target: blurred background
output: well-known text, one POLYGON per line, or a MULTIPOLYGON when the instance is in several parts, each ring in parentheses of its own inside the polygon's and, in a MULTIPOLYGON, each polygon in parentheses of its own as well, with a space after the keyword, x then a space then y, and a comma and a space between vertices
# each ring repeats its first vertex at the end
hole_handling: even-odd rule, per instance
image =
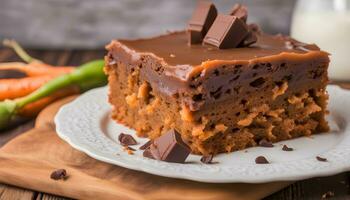
MULTIPOLYGON (((153 36, 164 33, 168 30, 172 31, 185 29, 197 2, 197 0, 62 0, 0 0, 0 40, 7 38, 13 38, 25 47, 32 49, 75 49, 101 49, 113 39, 121 38, 128 39, 153 36)), ((350 68, 349 64, 350 40, 350 0, 213 0, 220 13, 228 13, 235 3, 241 3, 247 5, 249 11, 248 22, 253 22, 259 24, 263 31, 272 34, 282 33, 293 37, 303 42, 314 43, 331 54, 331 63, 329 72, 331 79, 350 81, 350 68)))
MULTIPOLYGON (((152 36, 171 30, 181 30, 185 28, 196 4, 196 0, 92 0, 0 0, 0 39, 7 38, 12 38, 16 40, 25 47, 36 48, 55 49, 59 48, 88 49, 102 48, 106 44, 112 39, 119 38, 134 38, 152 36)), ((258 23, 265 32, 289 34, 292 13, 295 2, 294 0, 243 0, 239 1, 231 0, 213 0, 220 12, 227 13, 236 1, 248 5, 249 13, 248 21, 258 23)))

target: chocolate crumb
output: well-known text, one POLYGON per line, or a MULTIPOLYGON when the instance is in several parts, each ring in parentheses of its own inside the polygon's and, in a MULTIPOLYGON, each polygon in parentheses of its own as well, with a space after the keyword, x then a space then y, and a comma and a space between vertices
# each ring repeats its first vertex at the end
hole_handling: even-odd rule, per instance
POLYGON ((332 197, 334 197, 334 192, 330 191, 327 192, 322 195, 322 199, 326 199, 332 197))
POLYGON ((118 137, 119 142, 124 146, 135 145, 137 144, 136 140, 130 135, 128 134, 120 133, 120 135, 118 137))
POLYGON ((203 163, 208 164, 212 164, 213 156, 212 154, 208 155, 205 155, 201 157, 200 161, 203 163))
POLYGON ((146 150, 148 147, 149 149, 149 147, 153 142, 154 141, 150 140, 138 148, 141 150, 146 150))
POLYGON ((285 151, 293 151, 294 149, 287 146, 288 145, 283 145, 282 150, 285 151))
POLYGON ((258 164, 269 164, 269 161, 263 156, 259 156, 255 159, 255 163, 258 164))
POLYGON ((54 171, 53 171, 50 176, 51 179, 56 180, 66 180, 68 178, 67 173, 65 169, 58 169, 54 171))
POLYGON ((319 156, 316 156, 316 159, 319 161, 323 162, 327 162, 327 159, 319 156))
POLYGON ((259 141, 259 146, 264 147, 270 148, 275 146, 271 143, 271 142, 264 139, 263 139, 259 141))

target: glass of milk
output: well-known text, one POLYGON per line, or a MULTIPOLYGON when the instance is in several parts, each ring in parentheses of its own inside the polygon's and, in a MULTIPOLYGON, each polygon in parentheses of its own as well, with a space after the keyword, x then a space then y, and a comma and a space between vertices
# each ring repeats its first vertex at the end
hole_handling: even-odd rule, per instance
POLYGON ((331 55, 331 62, 329 68, 329 76, 331 80, 344 81, 350 81, 350 0, 298 0, 296 6, 292 19, 291 36, 298 40, 308 43, 315 43, 323 50, 328 51, 331 55))

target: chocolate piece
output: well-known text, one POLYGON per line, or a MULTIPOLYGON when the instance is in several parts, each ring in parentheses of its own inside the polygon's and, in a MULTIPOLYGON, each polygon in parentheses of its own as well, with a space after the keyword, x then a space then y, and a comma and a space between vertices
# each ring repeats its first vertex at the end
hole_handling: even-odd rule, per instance
POLYGON ((259 156, 255 159, 255 163, 258 164, 269 164, 268 160, 263 156, 259 156))
POLYGON ((209 154, 211 155, 205 155, 201 157, 200 161, 203 163, 207 164, 211 164, 212 163, 213 155, 214 154, 209 154))
POLYGON ((244 22, 236 17, 234 16, 227 15, 223 15, 219 14, 212 25, 204 39, 203 43, 212 45, 217 47, 221 49, 234 48, 238 46, 245 38, 248 34, 248 29, 244 22))
POLYGON ((150 146, 153 142, 154 141, 150 140, 138 148, 141 150, 145 150, 150 147, 150 146))
POLYGON ((150 148, 146 149, 145 150, 143 153, 143 156, 151 159, 155 159, 152 154, 150 148))
POLYGON ((154 142, 149 148, 152 155, 155 159, 165 161, 167 162, 184 163, 191 151, 190 147, 186 144, 185 144, 181 138, 181 136, 176 130, 172 129, 158 138, 154 140, 154 142))
POLYGON ((316 156, 316 159, 319 161, 323 162, 327 162, 327 159, 319 156, 316 156))
POLYGON ((287 146, 288 145, 283 145, 282 150, 285 151, 293 151, 294 149, 287 146))
POLYGON ((231 10, 230 13, 230 15, 235 16, 244 22, 248 21, 247 20, 248 15, 248 11, 246 7, 240 4, 235 4, 231 10))
POLYGON ((137 144, 136 140, 130 135, 128 134, 120 133, 120 135, 118 137, 119 142, 124 146, 135 145, 137 144))
POLYGON ((201 43, 204 37, 207 33, 210 27, 213 23, 215 19, 217 16, 217 10, 213 4, 209 2, 208 2, 203 1, 199 2, 197 7, 193 14, 192 18, 189 22, 188 31, 190 36, 189 37, 189 43, 192 44, 196 44, 201 43))
POLYGON ((0 79, 15 79, 27 77, 27 74, 21 71, 12 69, 0 69, 0 79))
POLYGON ((267 139, 263 139, 259 141, 259 146, 263 147, 267 147, 270 148, 275 146, 271 143, 272 142, 265 140, 267 139))
POLYGON ((64 180, 68 177, 67 174, 66 170, 64 169, 58 169, 54 171, 53 171, 50 176, 51 179, 56 180, 62 180, 60 179, 64 180))

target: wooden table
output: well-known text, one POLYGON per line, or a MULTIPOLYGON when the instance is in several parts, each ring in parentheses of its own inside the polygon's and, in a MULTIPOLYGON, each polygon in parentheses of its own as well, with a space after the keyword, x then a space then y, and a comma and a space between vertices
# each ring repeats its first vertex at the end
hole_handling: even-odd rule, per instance
MULTIPOLYGON (((297 182, 282 190, 265 198, 268 200, 275 200, 280 199, 284 200, 301 199, 321 199, 324 194, 328 192, 334 193, 333 199, 350 199, 350 172, 348 172, 329 177, 315 178, 297 182)), ((33 56, 46 62, 55 65, 78 65, 92 59, 101 58, 105 55, 105 50, 31 50, 28 52, 33 56)), ((0 199, 6 199, 37 200, 41 199, 62 200, 67 198, 60 197, 53 195, 43 193, 39 191, 33 191, 12 186, 6 185, 0 183, 0 199)), ((33 127, 33 121, 30 121, 11 130, 0 133, 0 147, 12 138, 33 127)), ((19 59, 10 49, 0 49, 0 62, 18 61, 19 59)), ((349 84, 339 84, 348 88, 349 84)))

